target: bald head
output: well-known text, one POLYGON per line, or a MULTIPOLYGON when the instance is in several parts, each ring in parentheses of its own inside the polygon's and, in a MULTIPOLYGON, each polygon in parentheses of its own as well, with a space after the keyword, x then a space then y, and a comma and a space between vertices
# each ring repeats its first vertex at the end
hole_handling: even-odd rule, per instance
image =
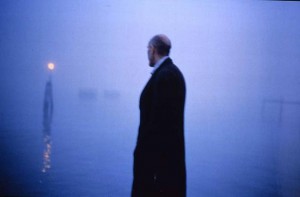
POLYGON ((158 34, 160 35, 156 35, 150 40, 149 45, 153 46, 157 51, 157 54, 160 56, 164 56, 169 55, 171 47, 171 42, 167 36, 162 34, 158 34))

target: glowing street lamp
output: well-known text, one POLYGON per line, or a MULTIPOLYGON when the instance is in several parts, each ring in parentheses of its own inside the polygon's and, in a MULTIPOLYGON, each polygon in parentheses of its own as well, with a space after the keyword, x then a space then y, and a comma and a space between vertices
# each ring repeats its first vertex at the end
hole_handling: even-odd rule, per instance
POLYGON ((52 62, 48 63, 48 69, 51 71, 53 71, 55 67, 54 63, 50 63, 52 62))
POLYGON ((49 74, 49 81, 51 81, 52 76, 52 72, 53 72, 55 68, 55 64, 51 62, 50 61, 47 65, 48 70, 50 71, 49 74))

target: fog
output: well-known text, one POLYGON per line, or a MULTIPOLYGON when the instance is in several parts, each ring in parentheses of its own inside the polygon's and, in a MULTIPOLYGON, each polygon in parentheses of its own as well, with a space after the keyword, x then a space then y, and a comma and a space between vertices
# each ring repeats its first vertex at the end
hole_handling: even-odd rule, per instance
POLYGON ((58 1, 16 0, 0 2, 0 65, 1 70, 0 87, 1 94, 0 111, 0 149, 1 153, 0 194, 8 195, 77 196, 129 196, 131 190, 133 155, 139 122, 139 96, 145 84, 151 76, 147 58, 147 43, 153 35, 161 33, 168 35, 172 42, 171 57, 186 79, 187 93, 185 109, 185 135, 188 196, 296 196, 300 194, 300 65, 300 5, 294 2, 266 1, 181 1, 177 0, 115 1, 58 1), (45 142, 43 131, 43 105, 46 83, 51 77, 54 108, 50 136, 51 142, 51 168, 41 171, 46 159, 43 155, 45 142), (56 64, 53 72, 46 68, 49 62, 56 64))

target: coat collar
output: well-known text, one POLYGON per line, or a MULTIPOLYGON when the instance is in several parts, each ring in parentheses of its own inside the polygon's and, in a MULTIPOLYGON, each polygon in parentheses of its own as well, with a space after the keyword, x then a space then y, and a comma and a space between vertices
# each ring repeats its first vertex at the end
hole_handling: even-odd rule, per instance
POLYGON ((168 56, 164 56, 166 57, 161 58, 154 67, 152 73, 151 71, 152 76, 154 74, 159 70, 160 70, 161 67, 168 63, 172 63, 171 57, 170 59, 168 56))

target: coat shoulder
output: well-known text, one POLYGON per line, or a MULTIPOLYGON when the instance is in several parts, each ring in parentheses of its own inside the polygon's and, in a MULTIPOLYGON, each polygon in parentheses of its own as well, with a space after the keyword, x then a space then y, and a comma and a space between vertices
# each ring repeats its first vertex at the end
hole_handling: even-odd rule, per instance
POLYGON ((162 67, 158 70, 157 75, 159 79, 161 77, 166 78, 164 77, 169 78, 183 78, 183 75, 179 69, 171 60, 169 62, 167 59, 167 61, 163 63, 164 64, 160 66, 162 67))

